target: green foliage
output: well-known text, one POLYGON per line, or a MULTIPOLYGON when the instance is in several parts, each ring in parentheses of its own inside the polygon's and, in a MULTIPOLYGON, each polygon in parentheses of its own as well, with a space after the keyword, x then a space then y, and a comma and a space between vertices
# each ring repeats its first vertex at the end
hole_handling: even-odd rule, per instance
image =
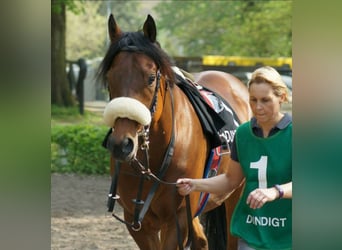
POLYGON ((287 1, 266 1, 261 4, 255 4, 253 9, 246 13, 245 19, 244 21, 245 25, 241 26, 241 38, 235 41, 237 44, 244 45, 241 49, 241 55, 270 56, 276 57, 285 56, 292 56, 292 34, 291 30, 292 26, 291 19, 292 18, 291 11, 291 2, 287 1))
POLYGON ((292 55, 292 34, 291 29, 292 7, 292 1, 168 1, 157 5, 155 9, 158 13, 158 19, 156 20, 159 30, 162 34, 159 38, 160 42, 166 51, 175 56, 191 56, 214 55, 269 57, 276 57, 280 56, 289 57, 292 55))
POLYGON ((102 141, 108 130, 108 129, 103 123, 102 113, 85 110, 84 115, 79 114, 79 110, 77 106, 68 108, 52 105, 51 108, 51 172, 94 174, 109 174, 109 154, 107 150, 102 147, 102 141))
POLYGON ((146 18, 146 13, 150 13, 155 19, 158 30, 157 37, 162 46, 170 56, 193 56, 214 55, 260 57, 292 57, 292 1, 203 1, 122 1, 118 0, 112 1, 83 1, 75 6, 82 6, 83 12, 76 15, 73 6, 77 1, 62 0, 70 5, 67 12, 67 59, 76 60, 81 57, 90 59, 103 56, 108 46, 107 23, 109 13, 113 13, 122 31, 135 31, 142 28, 143 23, 146 18))
POLYGON ((51 133, 51 172, 70 173, 95 174, 109 174, 109 154, 107 150, 102 147, 102 141, 107 132, 108 128, 104 126, 85 125, 81 125, 58 125, 52 126, 51 133))
POLYGON ((140 2, 132 1, 85 1, 80 5, 84 9, 81 15, 72 9, 67 10, 66 27, 66 42, 67 46, 66 55, 69 60, 76 60, 80 58, 89 58, 91 59, 103 56, 108 46, 107 24, 108 20, 108 11, 115 14, 116 19, 120 20, 120 26, 123 31, 139 30, 141 27, 142 18, 135 14, 139 11, 140 2))
POLYGON ((104 53, 106 46, 106 31, 107 33, 106 17, 98 14, 98 12, 102 2, 101 1, 91 2, 93 1, 88 1, 83 3, 83 13, 84 14, 80 15, 72 11, 67 11, 66 26, 66 57, 70 60, 77 60, 80 58, 94 58, 104 53))
POLYGON ((107 24, 108 18, 110 13, 114 15, 116 20, 120 20, 120 27, 122 31, 135 31, 142 28, 142 21, 147 17, 140 14, 136 14, 142 12, 142 5, 147 6, 149 1, 131 1, 113 0, 111 1, 102 1, 99 10, 99 15, 105 16, 105 25, 107 29, 107 24))
POLYGON ((51 8, 52 12, 54 12, 60 14, 64 5, 66 8, 68 10, 76 14, 80 14, 83 10, 83 7, 81 3, 85 1, 83 0, 51 0, 51 8))
POLYGON ((51 107, 51 115, 55 117, 60 117, 77 116, 79 113, 79 108, 77 106, 69 107, 60 106, 52 104, 51 107))

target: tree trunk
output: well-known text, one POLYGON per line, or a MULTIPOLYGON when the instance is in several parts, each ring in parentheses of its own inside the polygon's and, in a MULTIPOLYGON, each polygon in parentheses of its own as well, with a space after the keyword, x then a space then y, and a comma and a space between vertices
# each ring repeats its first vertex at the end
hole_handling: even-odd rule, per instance
MULTIPOLYGON (((60 106, 70 106, 74 105, 74 100, 71 93, 67 76, 66 69, 66 15, 65 4, 61 3, 61 8, 59 12, 53 11, 51 13, 51 53, 51 103, 60 106)), ((56 0, 52 0, 53 3, 56 0)))

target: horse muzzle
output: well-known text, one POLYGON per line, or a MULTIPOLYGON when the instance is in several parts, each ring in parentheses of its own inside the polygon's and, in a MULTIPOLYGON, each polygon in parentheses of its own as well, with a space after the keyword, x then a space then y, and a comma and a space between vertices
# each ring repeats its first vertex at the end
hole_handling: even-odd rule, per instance
POLYGON ((136 153, 136 146, 135 139, 130 137, 125 137, 121 140, 117 140, 116 137, 111 135, 108 139, 107 143, 107 147, 115 159, 122 161, 129 161, 133 159, 135 157, 136 153))
POLYGON ((149 109, 142 103, 134 98, 126 97, 119 97, 111 100, 106 106, 104 110, 103 116, 105 124, 114 129, 107 141, 107 147, 115 159, 123 161, 130 161, 136 156, 138 145, 138 134, 142 126, 150 125, 151 119, 151 114, 149 109))

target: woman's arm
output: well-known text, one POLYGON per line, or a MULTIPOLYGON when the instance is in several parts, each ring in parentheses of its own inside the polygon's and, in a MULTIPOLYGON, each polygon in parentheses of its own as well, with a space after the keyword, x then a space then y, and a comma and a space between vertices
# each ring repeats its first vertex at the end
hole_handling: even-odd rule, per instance
POLYGON ((226 193, 230 193, 240 185, 244 178, 244 176, 240 164, 232 159, 229 163, 228 173, 224 174, 221 174, 214 177, 209 178, 205 179, 198 179, 182 178, 177 180, 178 192, 182 195, 188 195, 191 191, 205 192, 219 194, 226 193))
POLYGON ((284 194, 282 198, 287 199, 292 199, 292 181, 290 182, 279 186, 283 189, 284 193, 284 194))
MULTIPOLYGON (((266 202, 270 202, 275 200, 279 198, 280 193, 277 188, 273 187, 270 188, 258 189, 253 190, 249 195, 246 202, 250 205, 250 207, 254 209, 262 207, 266 202)), ((292 181, 287 183, 278 186, 283 190, 283 196, 280 198, 288 199, 292 199, 292 181)))

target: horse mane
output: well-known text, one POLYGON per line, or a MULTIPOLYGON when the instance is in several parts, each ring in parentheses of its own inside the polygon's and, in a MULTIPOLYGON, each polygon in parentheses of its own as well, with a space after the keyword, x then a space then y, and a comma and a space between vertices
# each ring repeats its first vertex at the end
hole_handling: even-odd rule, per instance
POLYGON ((99 67, 97 74, 97 78, 106 86, 106 74, 110 68, 113 60, 117 54, 121 51, 128 51, 140 53, 143 53, 150 57, 157 65, 161 73, 169 82, 171 87, 175 80, 174 72, 171 67, 172 65, 171 60, 167 54, 161 48, 158 42, 152 43, 148 38, 144 36, 142 30, 135 32, 124 32, 122 36, 114 43, 111 43, 104 58, 103 59, 99 67))

